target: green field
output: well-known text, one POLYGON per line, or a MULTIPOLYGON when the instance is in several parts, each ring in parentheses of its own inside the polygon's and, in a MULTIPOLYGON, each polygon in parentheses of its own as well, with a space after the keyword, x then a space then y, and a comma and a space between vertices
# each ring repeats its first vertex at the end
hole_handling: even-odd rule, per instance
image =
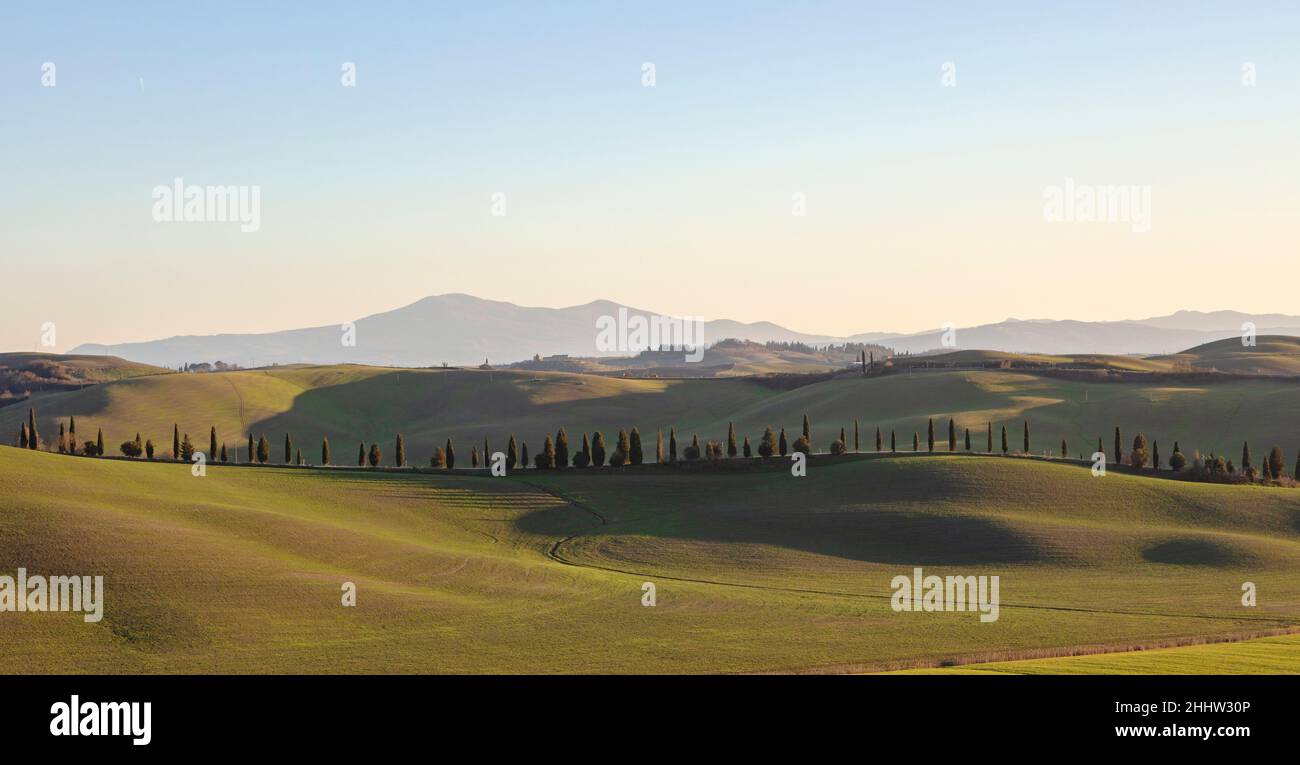
POLYGON ((981 659, 1011 659, 1085 647, 1130 647, 1207 637, 1242 636, 1300 625, 1300 493, 1278 489, 1193 484, 1117 474, 1094 479, 1085 467, 1025 460, 957 456, 823 459, 811 463, 807 478, 793 478, 780 459, 746 471, 683 471, 667 468, 517 474, 505 477, 209 466, 207 477, 194 477, 185 465, 74 458, 0 447, 0 573, 104 575, 108 592, 104 621, 87 625, 76 614, 0 614, 5 633, 0 672, 673 672, 866 671, 981 659), (997 575, 1002 579, 1000 619, 986 625, 970 612, 896 613, 890 607, 890 580, 916 564, 937 575, 997 575), (1258 585, 1259 605, 1248 609, 1238 602, 1243 581, 1258 585), (349 580, 358 586, 358 606, 342 607, 339 588, 349 580), (641 606, 641 584, 656 583, 657 606, 641 606))
MULTIPOLYGON (((883 430, 887 449, 890 429, 896 429, 900 449, 909 449, 914 431, 924 444, 928 418, 935 417, 938 440, 946 443, 947 418, 972 431, 972 446, 983 450, 988 421, 997 433, 1006 425, 1012 449, 1020 448, 1022 421, 1029 420, 1033 452, 1057 453, 1064 438, 1072 456, 1092 454, 1100 437, 1109 451, 1115 426, 1122 427, 1126 451, 1138 431, 1159 444, 1166 460, 1176 439, 1189 459, 1194 449, 1239 459, 1243 440, 1250 442, 1258 459, 1275 444, 1285 449, 1289 471, 1300 443, 1300 401, 1292 381, 1241 380, 1209 384, 1080 382, 1005 371, 919 371, 872 378, 844 377, 783 391, 747 379, 647 380, 558 373, 463 370, 400 370, 370 367, 333 366, 145 377, 32 398, 44 440, 56 439, 59 422, 75 415, 81 440, 103 427, 109 450, 138 433, 169 451, 173 422, 205 449, 210 426, 245 459, 247 433, 266 434, 277 450, 285 432, 291 433, 308 461, 318 461, 321 437, 331 438, 336 462, 354 464, 357 442, 378 442, 390 456, 395 434, 403 433, 411 462, 426 463, 433 449, 452 437, 464 464, 470 447, 488 439, 492 450, 501 450, 512 432, 535 452, 545 436, 565 426, 576 448, 583 432, 602 430, 610 442, 619 428, 638 427, 652 450, 655 430, 676 427, 682 438, 724 439, 729 420, 756 444, 766 425, 797 432, 805 412, 813 419, 815 448, 825 451, 843 426, 852 445, 854 419, 859 420, 861 449, 874 449, 875 427, 883 430)), ((15 443, 27 406, 0 407, 0 432, 15 443)))
POLYGON ((1293 674, 1300 672, 1300 634, 1287 634, 1234 642, 1204 644, 1184 647, 1110 653, 1032 660, 985 663, 946 668, 903 670, 890 674, 961 674, 965 675, 1038 674, 1293 674))

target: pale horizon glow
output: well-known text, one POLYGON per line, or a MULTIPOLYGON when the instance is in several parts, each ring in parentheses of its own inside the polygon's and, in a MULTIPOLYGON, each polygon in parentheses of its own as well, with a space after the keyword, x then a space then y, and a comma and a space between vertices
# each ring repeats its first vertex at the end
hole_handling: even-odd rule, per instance
POLYGON ((78 345, 331 325, 398 308, 434 294, 461 293, 528 306, 565 307, 602 299, 665 314, 771 322, 808 334, 904 333, 1017 319, 1127 320, 1189 310, 1300 314, 1295 278, 1300 202, 1300 7, 1281 1, 1195 9, 1173 2, 1102 2, 1050 8, 1027 2, 928 5, 739 3, 629 5, 318 3, 294 7, 239 4, 21 5, 8 11, 0 46, 1 271, 6 280, 0 351, 65 351, 78 345), (150 190, 178 178, 194 184, 260 186, 260 229, 242 234, 237 223, 157 223, 150 190), (1044 221, 1044 189, 1068 182, 1087 185, 1151 187, 1151 230, 1137 234, 1125 223, 1044 221), (340 85, 342 63, 356 62, 357 87, 340 85), (38 347, 45 321, 57 325, 56 346, 38 347), (57 65, 57 86, 42 88, 42 62, 57 65), (656 87, 642 87, 642 62, 655 63, 656 87), (945 62, 955 63, 956 87, 941 84, 945 62), (496 192, 506 194, 507 215, 491 214, 496 192), (806 216, 791 214, 795 193, 806 195, 806 216), (1257 82, 1242 84, 1247 62, 1257 82))

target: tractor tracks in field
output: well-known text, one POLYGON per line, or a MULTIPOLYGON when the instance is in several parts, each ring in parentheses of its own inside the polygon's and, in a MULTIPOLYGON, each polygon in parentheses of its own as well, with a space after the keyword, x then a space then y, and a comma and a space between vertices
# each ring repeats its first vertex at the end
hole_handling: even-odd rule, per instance
MULTIPOLYGON (((588 532, 581 532, 564 537, 554 542, 546 551, 547 557, 560 564, 576 568, 596 570, 627 575, 647 580, 677 581, 695 584, 806 595, 818 595, 856 599, 891 601, 892 595, 756 584, 658 574, 578 561, 565 557, 561 551, 564 546, 588 532)), ((999 608, 1158 618, 1174 618, 1216 621, 1254 622, 1277 625, 1290 629, 1300 627, 1297 622, 1283 617, 1251 616, 1244 615, 1231 617, 1201 614, 1174 613, 1154 611, 1134 611, 1039 604, 1021 604, 1001 602, 999 608)), ((529 482, 525 483, 598 519, 601 527, 612 525, 600 512, 558 490, 529 482)))

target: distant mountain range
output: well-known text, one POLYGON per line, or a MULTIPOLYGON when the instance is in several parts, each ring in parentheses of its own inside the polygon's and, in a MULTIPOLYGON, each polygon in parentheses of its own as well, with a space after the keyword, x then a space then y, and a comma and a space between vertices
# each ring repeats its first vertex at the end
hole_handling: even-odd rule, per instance
MULTIPOLYGON (((173 367, 188 363, 224 361, 247 367, 297 363, 352 363, 413 367, 511 362, 559 354, 593 357, 627 354, 597 348, 599 317, 650 315, 655 313, 603 300, 565 308, 526 307, 459 294, 426 297, 414 304, 354 321, 355 345, 346 345, 342 324, 267 333, 172 337, 159 340, 111 345, 83 344, 69 351, 74 354, 113 355, 141 363, 173 367)), ((1032 353, 1160 354, 1178 352, 1200 344, 1240 335, 1243 322, 1254 322, 1259 334, 1300 336, 1300 317, 1277 314, 1252 315, 1233 311, 1202 312, 1180 311, 1171 315, 1131 321, 1099 322, 1009 319, 1000 323, 954 329, 956 348, 1032 353)), ((911 354, 944 349, 944 329, 908 334, 873 332, 841 337, 800 333, 769 322, 746 323, 714 319, 702 325, 706 344, 727 338, 819 344, 850 342, 881 344, 911 354)))

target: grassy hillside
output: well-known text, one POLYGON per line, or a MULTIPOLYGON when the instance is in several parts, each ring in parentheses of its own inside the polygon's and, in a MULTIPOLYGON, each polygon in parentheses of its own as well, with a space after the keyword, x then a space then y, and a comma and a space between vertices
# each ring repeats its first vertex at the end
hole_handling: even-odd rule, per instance
POLYGON ((746 473, 572 472, 493 478, 212 466, 198 478, 185 466, 85 459, 0 448, 0 572, 105 575, 109 598, 103 622, 91 625, 70 614, 6 614, 0 672, 642 672, 864 670, 930 661, 1098 645, 1131 645, 1296 626, 1300 605, 1300 496, 1292 492, 1189 484, 1112 474, 1101 480, 1068 465, 969 457, 899 458, 815 463, 806 478, 792 478, 783 466, 746 473), (968 613, 895 613, 889 608, 890 579, 917 564, 934 574, 1001 576, 1001 617, 988 625, 968 613), (1238 603, 1241 582, 1256 581, 1261 596, 1254 610, 1238 603), (358 585, 358 606, 341 607, 340 588, 348 580, 358 585), (641 585, 657 584, 657 607, 641 606, 641 585))
MULTIPOLYGON (((1115 426, 1122 427, 1126 451, 1138 430, 1159 443, 1166 459, 1177 439, 1188 456, 1194 448, 1239 459, 1242 441, 1249 440, 1258 456, 1275 444, 1284 447, 1290 468, 1300 441, 1300 401, 1289 381, 1246 380, 1209 384, 1083 382, 999 370, 907 372, 867 379, 850 376, 787 390, 769 388, 747 379, 687 380, 638 380, 563 373, 463 370, 397 370, 353 365, 156 376, 34 397, 42 433, 47 441, 69 415, 75 416, 82 437, 103 427, 107 444, 115 445, 139 433, 168 450, 174 421, 204 449, 210 426, 244 457, 247 433, 266 434, 277 448, 287 430, 310 461, 318 460, 321 437, 331 438, 336 462, 353 463, 357 441, 378 442, 390 456, 395 433, 404 433, 411 461, 426 462, 434 447, 453 437, 462 460, 487 437, 493 450, 501 449, 512 432, 536 451, 544 437, 565 426, 576 450, 583 432, 602 430, 610 440, 620 427, 639 427, 652 455, 655 430, 675 427, 688 443, 691 433, 721 441, 730 420, 756 443, 766 425, 788 428, 792 441, 806 412, 814 423, 814 446, 824 451, 843 426, 852 444, 853 419, 859 419, 862 449, 874 449, 874 428, 882 427, 886 449, 890 428, 896 429, 900 448, 909 449, 914 431, 924 443, 928 418, 935 417, 938 440, 946 445, 947 418, 972 431, 973 447, 983 449, 986 422, 993 422, 996 443, 1001 425, 1007 426, 1012 449, 1020 448, 1022 421, 1030 421, 1032 450, 1057 453, 1063 437, 1072 455, 1092 453, 1100 436, 1109 451, 1115 426)), ((27 407, 0 408, 0 435, 14 443, 27 407)))
POLYGON ((66 355, 30 352, 0 353, 0 405, 29 393, 48 391, 75 389, 94 384, 148 375, 167 374, 169 370, 109 356, 66 355))
POLYGON ((959 667, 905 670, 892 674, 1252 674, 1300 674, 1300 635, 1288 634, 1235 642, 1206 644, 1172 648, 1029 660, 964 665, 959 667))
POLYGON ((1256 346, 1243 346, 1239 337, 1205 344, 1174 355, 1155 358, 1175 363, 1181 363, 1196 369, 1248 374, 1281 375, 1300 375, 1300 338, 1280 336, 1261 336, 1256 339, 1256 346))

